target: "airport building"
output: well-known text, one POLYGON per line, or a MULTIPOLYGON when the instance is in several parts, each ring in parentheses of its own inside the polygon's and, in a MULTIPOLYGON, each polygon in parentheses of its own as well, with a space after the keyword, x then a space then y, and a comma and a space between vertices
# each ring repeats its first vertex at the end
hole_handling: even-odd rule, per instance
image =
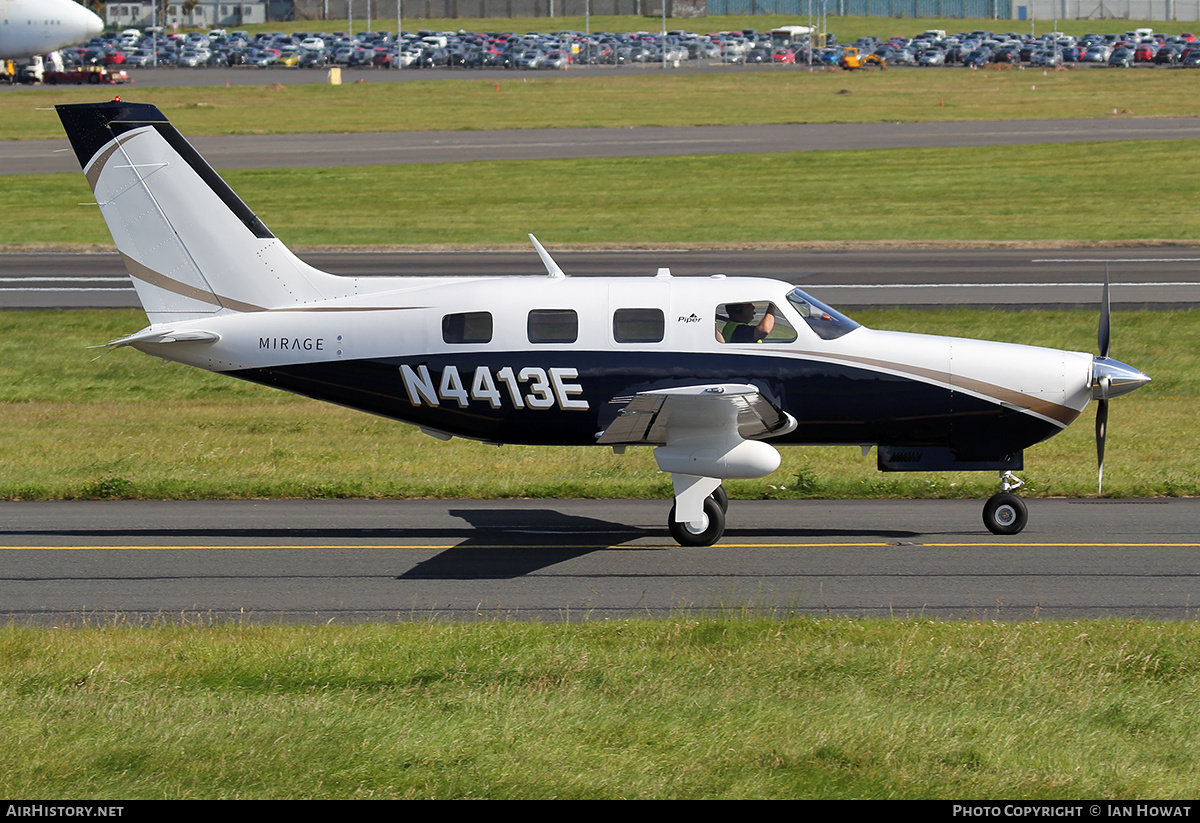
POLYGON ((267 0, 248 0, 244 2, 232 2, 228 0, 193 0, 187 3, 167 3, 165 8, 155 17, 154 2, 126 1, 105 4, 104 17, 106 25, 109 29, 142 28, 157 25, 167 30, 186 28, 225 28, 266 22, 272 19, 270 7, 275 4, 267 0))

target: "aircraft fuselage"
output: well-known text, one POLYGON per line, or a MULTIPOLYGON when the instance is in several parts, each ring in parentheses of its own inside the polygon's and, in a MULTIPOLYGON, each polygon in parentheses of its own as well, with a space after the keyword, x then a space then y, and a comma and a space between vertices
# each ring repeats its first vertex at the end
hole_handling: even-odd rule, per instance
POLYGON ((203 345, 134 344, 150 353, 414 424, 434 432, 486 441, 529 444, 593 445, 622 409, 621 400, 645 392, 704 383, 747 382, 796 419, 796 429, 773 440, 778 443, 937 446, 953 449, 965 460, 996 460, 1045 439, 1072 422, 1089 400, 1092 355, 1012 344, 856 328, 832 340, 821 339, 785 299, 792 285, 758 278, 527 278, 439 280, 415 278, 378 279, 362 285, 373 293, 295 309, 221 315, 178 325, 216 333, 220 341, 203 345), (716 333, 719 307, 738 302, 770 304, 790 329, 781 340, 741 343, 720 342, 716 333), (623 342, 615 325, 621 311, 661 312, 661 339, 623 342), (531 312, 564 313, 574 326, 561 333, 552 327, 546 342, 531 342, 531 312), (464 343, 447 324, 487 315, 487 341, 467 336, 464 343))

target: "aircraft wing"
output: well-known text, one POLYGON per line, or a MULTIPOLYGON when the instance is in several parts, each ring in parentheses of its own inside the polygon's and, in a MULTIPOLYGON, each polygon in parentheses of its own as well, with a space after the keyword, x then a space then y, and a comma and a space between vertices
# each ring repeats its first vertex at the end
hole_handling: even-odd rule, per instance
POLYGON ((763 396, 755 386, 743 384, 710 384, 643 392, 631 397, 615 398, 610 402, 624 404, 615 420, 598 437, 598 443, 604 445, 664 445, 676 439, 680 431, 736 429, 737 435, 744 440, 763 439, 787 433, 796 427, 796 420, 763 396))

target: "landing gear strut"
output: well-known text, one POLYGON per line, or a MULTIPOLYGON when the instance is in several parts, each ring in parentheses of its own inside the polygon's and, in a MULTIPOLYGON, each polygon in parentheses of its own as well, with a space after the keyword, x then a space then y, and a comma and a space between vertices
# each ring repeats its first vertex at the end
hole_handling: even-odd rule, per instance
POLYGON ((1013 492, 1024 483, 1009 471, 1001 473, 1001 492, 988 499, 983 509, 983 521, 989 531, 998 535, 1012 535, 1021 532, 1027 523, 1028 515, 1025 503, 1013 492))

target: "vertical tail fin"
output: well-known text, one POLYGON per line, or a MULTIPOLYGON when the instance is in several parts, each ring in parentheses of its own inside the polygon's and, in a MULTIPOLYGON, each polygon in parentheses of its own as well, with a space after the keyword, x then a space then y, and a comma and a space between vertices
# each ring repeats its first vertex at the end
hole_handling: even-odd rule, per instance
POLYGON ((60 106, 56 108, 151 324, 202 317, 220 312, 247 312, 301 305, 353 293, 353 282, 309 267, 289 251, 153 105, 117 101, 60 106))

